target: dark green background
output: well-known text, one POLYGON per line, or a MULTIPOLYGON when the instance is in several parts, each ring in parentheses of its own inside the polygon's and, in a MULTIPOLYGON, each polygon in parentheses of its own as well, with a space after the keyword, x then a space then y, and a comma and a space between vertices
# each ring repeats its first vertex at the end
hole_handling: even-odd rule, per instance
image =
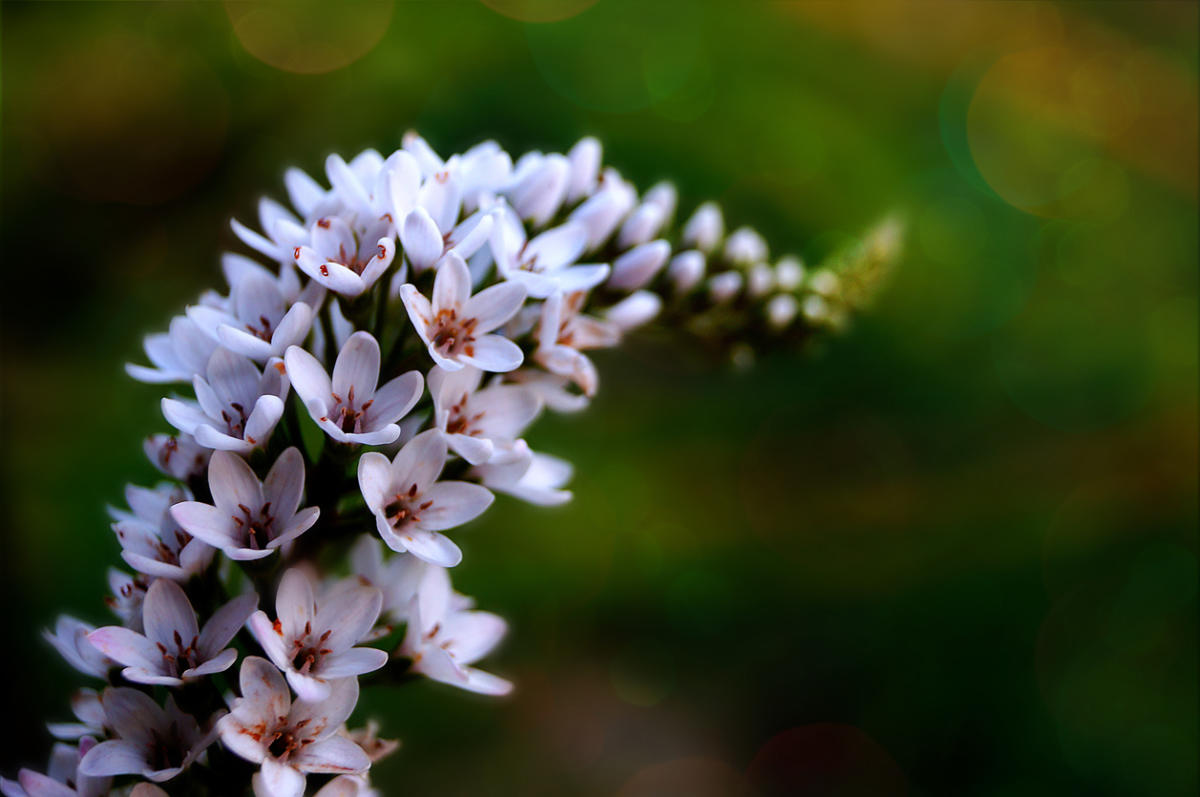
POLYGON ((248 222, 261 192, 281 197, 281 170, 294 164, 316 172, 328 151, 391 150, 410 126, 447 153, 493 135, 513 151, 566 148, 583 133, 601 137, 609 160, 643 187, 664 176, 678 181, 685 209, 717 197, 733 222, 759 225, 776 251, 816 258, 892 210, 909 224, 904 264, 872 313, 819 351, 770 355, 745 374, 706 363, 684 339, 645 338, 599 357, 603 390, 586 415, 540 421, 530 442, 577 463, 574 503, 548 512, 505 500, 459 539, 467 556, 455 583, 513 623, 507 644, 488 664, 519 683, 513 698, 495 703, 429 684, 366 694, 363 703, 405 747, 375 773, 387 794, 717 794, 1194 795, 1197 784, 1196 596, 1197 432, 1196 4, 598 3, 563 21, 531 24, 467 1, 274 8, 295 26, 246 27, 246 6, 211 3, 3 3, 3 514, 5 715, 17 738, 6 742, 2 771, 40 759, 50 743, 39 718, 64 718, 73 676, 37 635, 61 609, 103 622, 104 567, 119 560, 103 511, 127 480, 151 481, 139 439, 162 429, 157 390, 126 379, 120 364, 140 357, 140 339, 214 284, 231 213, 248 222), (328 66, 334 58, 354 63, 316 76, 287 70, 328 66))

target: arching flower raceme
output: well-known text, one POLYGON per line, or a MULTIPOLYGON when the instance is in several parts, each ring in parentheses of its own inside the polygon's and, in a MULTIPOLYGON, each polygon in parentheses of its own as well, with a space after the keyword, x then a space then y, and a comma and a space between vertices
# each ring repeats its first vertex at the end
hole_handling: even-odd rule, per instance
POLYGON ((470 666, 491 651, 503 637, 508 629, 503 619, 492 613, 472 610, 452 591, 448 574, 444 568, 432 567, 426 570, 409 612, 409 622, 404 640, 397 653, 412 660, 411 669, 435 680, 483 694, 502 695, 511 691, 513 685, 508 681, 470 666))
POLYGON ((219 347, 207 362, 206 379, 196 376, 193 383, 197 398, 196 402, 162 398, 162 410, 166 420, 182 432, 192 435, 199 444, 208 448, 245 453, 265 444, 284 410, 283 398, 287 395, 288 383, 283 374, 283 363, 270 360, 261 373, 249 359, 219 347))
POLYGON ((171 506, 191 498, 191 493, 185 488, 177 485, 163 484, 153 489, 127 485, 125 495, 131 511, 109 509, 115 521, 112 527, 122 547, 122 557, 132 568, 147 575, 185 581, 205 569, 212 560, 215 549, 182 529, 169 512, 171 506))
POLYGON ((359 773, 369 768, 370 760, 360 747, 337 732, 356 704, 359 690, 355 678, 345 678, 331 683, 327 697, 319 701, 297 700, 293 702, 284 678, 270 662, 250 655, 243 661, 240 673, 241 697, 234 701, 231 711, 218 722, 222 743, 235 754, 262 767, 255 777, 255 793, 274 797, 301 797, 308 773, 359 773))
POLYGON ((109 793, 111 777, 93 777, 82 774, 78 771, 80 760, 97 744, 94 738, 84 737, 77 746, 56 743, 52 750, 46 775, 26 768, 19 771, 16 781, 0 778, 0 793, 7 797, 100 797, 109 793))
POLYGON ((370 445, 379 445, 394 442, 401 433, 397 422, 411 410, 423 393, 423 380, 419 372, 411 371, 396 377, 377 388, 381 359, 379 345, 368 332, 356 332, 349 337, 336 358, 331 379, 317 359, 299 347, 289 348, 286 357, 288 371, 297 392, 314 421, 331 437, 340 442, 370 445))
POLYGON ((609 266, 604 264, 574 264, 589 242, 587 229, 582 223, 570 222, 543 232, 531 240, 527 239, 525 229, 512 209, 502 207, 498 211, 491 237, 491 248, 499 271, 506 279, 523 285, 531 297, 544 298, 556 291, 587 291, 603 282, 611 272, 609 266))
POLYGON ((290 303, 275 279, 268 275, 251 273, 241 278, 233 287, 230 312, 199 304, 188 309, 188 316, 200 330, 229 350, 262 363, 273 357, 281 358, 289 346, 300 343, 309 334, 317 305, 322 300, 324 291, 318 284, 312 283, 301 300, 290 303))
POLYGON ((276 621, 271 621, 264 611, 258 611, 250 618, 249 628, 272 662, 286 674, 288 681, 302 699, 323 701, 330 693, 331 683, 378 669, 386 664, 387 653, 373 648, 356 647, 371 631, 382 607, 382 593, 376 588, 351 582, 328 591, 318 600, 308 577, 300 569, 291 569, 284 574, 276 598, 276 621))
POLYGON ((198 759, 216 738, 215 730, 204 732, 195 718, 179 709, 171 696, 167 697, 165 707, 161 707, 148 695, 136 689, 124 687, 104 689, 101 699, 106 715, 116 738, 96 744, 83 757, 79 765, 79 772, 90 777, 101 777, 132 774, 157 783, 172 779, 198 759))
POLYGON ((521 364, 524 355, 516 344, 501 335, 487 334, 502 325, 517 313, 525 299, 525 289, 516 283, 503 283, 489 287, 472 296, 470 274, 463 259, 451 252, 441 261, 435 278, 432 301, 423 296, 412 284, 401 286, 401 297, 414 327, 437 364, 448 370, 457 370, 465 365, 472 365, 485 371, 500 372, 511 371, 521 364))
POLYGON ((168 332, 149 335, 144 340, 144 349, 153 366, 148 367, 131 363, 126 365, 126 372, 136 380, 147 383, 190 382, 196 375, 204 373, 210 358, 217 347, 217 342, 203 331, 195 321, 186 316, 176 316, 170 323, 168 332))
POLYGON ((192 501, 177 503, 171 507, 170 514, 179 525, 193 536, 223 551, 229 558, 240 561, 256 559, 268 556, 312 527, 319 517, 319 507, 299 508, 305 480, 304 459, 297 448, 284 450, 261 483, 247 462, 237 455, 219 451, 214 453, 209 469, 209 484, 215 505, 192 501))
POLYGON ((450 448, 472 465, 488 462, 496 445, 515 441, 541 410, 541 402, 533 391, 518 385, 495 385, 479 390, 483 372, 468 366, 458 371, 447 371, 436 365, 430 372, 428 379, 434 406, 433 426, 443 432, 450 448))
POLYGON ((195 611, 181 587, 170 579, 158 579, 150 586, 143 604, 143 635, 120 626, 106 626, 90 633, 87 638, 101 653, 126 666, 122 673, 127 680, 139 683, 178 686, 228 669, 237 658, 237 650, 225 647, 247 620, 257 605, 257 595, 249 593, 235 598, 214 612, 202 630, 198 628, 195 611))
POLYGON ((408 552, 428 562, 445 567, 451 567, 461 562, 461 549, 440 532, 463 524, 482 514, 493 501, 492 493, 479 485, 460 481, 437 481, 447 457, 447 445, 439 430, 429 430, 418 435, 403 447, 391 462, 383 455, 371 451, 360 458, 358 468, 359 485, 367 505, 376 518, 376 524, 383 541, 396 552, 408 552))

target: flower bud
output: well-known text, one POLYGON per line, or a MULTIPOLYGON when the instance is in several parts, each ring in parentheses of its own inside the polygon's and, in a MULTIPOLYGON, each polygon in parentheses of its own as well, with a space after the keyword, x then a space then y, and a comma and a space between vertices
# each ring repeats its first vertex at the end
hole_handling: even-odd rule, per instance
POLYGON ((800 287, 804 278, 804 267, 801 261, 793 256, 784 256, 777 264, 775 268, 775 276, 776 284, 781 290, 791 292, 800 287))
POLYGON ((759 233, 748 227, 742 227, 730 234, 725 244, 724 255, 727 260, 734 263, 743 264, 753 263, 765 260, 768 254, 766 242, 759 233))
POLYGON ((591 195, 596 189, 602 154, 601 144, 594 138, 586 136, 576 143, 567 154, 569 173, 565 201, 571 203, 591 195))
POLYGON ((708 286, 711 299, 715 304, 724 303, 734 298, 741 290, 743 283, 743 277, 741 273, 734 271, 728 271, 715 275, 709 279, 708 286))
POLYGON ((711 252, 718 244, 724 234, 724 223, 722 214, 719 207, 714 203, 708 202, 699 206, 684 226, 681 237, 681 245, 694 247, 705 253, 711 252))
POLYGON ((666 241, 656 240, 636 247, 618 257, 612 264, 612 273, 608 281, 608 286, 613 289, 631 291, 642 287, 650 281, 664 264, 670 253, 670 246, 666 241))
POLYGON ((768 324, 775 330, 781 330, 787 327, 795 318, 799 310, 799 304, 795 297, 789 294, 777 294, 768 301, 766 311, 768 324))
POLYGON ((706 265, 704 255, 698 250, 689 250, 678 254, 672 258, 668 267, 667 275, 677 293, 686 293, 696 286, 704 276, 706 265))

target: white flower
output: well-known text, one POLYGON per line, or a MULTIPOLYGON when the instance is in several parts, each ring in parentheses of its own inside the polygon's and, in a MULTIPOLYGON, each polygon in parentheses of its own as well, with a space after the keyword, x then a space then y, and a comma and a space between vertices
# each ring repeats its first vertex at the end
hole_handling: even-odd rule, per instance
POLYGON ((247 625, 272 662, 286 674, 288 681, 302 699, 313 701, 326 700, 337 681, 379 669, 387 663, 387 653, 378 649, 355 646, 366 637, 373 627, 381 609, 382 595, 378 588, 347 583, 327 592, 319 602, 315 597, 312 583, 302 570, 294 568, 284 573, 275 599, 277 618, 274 622, 261 610, 254 613, 247 625))
POLYGON ((510 208, 502 207, 496 211, 496 221, 492 229, 491 249, 500 273, 507 280, 523 285, 531 297, 544 298, 556 291, 587 291, 604 281, 610 270, 607 264, 574 264, 588 243, 587 229, 582 223, 570 222, 543 232, 531 240, 527 239, 524 226, 510 208))
POLYGON ((264 481, 260 481, 247 463, 239 456, 226 452, 215 452, 210 463, 208 479, 214 505, 193 501, 180 502, 171 507, 170 514, 188 533, 212 546, 221 548, 229 558, 240 561, 262 558, 269 555, 310 528, 319 517, 319 507, 299 508, 305 480, 304 458, 296 447, 284 451, 275 462, 264 481))
MULTIPOLYGON (((409 553, 394 554, 385 558, 385 550, 381 540, 370 535, 361 535, 351 550, 350 555, 351 570, 359 580, 380 590, 383 596, 380 621, 397 623, 406 621, 411 599, 415 595, 423 572, 432 565, 409 553)), ((382 637, 391 631, 390 624, 378 628, 368 639, 382 637)))
POLYGON ((176 316, 170 323, 168 332, 149 335, 144 340, 144 349, 154 368, 130 363, 126 363, 126 371, 132 378, 145 383, 189 382, 198 374, 204 373, 210 357, 217 348, 217 342, 209 336, 191 319, 186 316, 176 316))
POLYGON ((724 234, 724 221, 720 208, 714 203, 708 202, 699 206, 693 214, 685 224, 681 234, 681 245, 687 247, 693 247, 707 254, 717 247, 724 234))
POLYGON ((297 266, 311 278, 330 290, 351 297, 360 295, 372 286, 387 270, 395 256, 394 223, 389 216, 372 219, 364 223, 352 223, 338 215, 324 216, 312 224, 309 245, 299 245, 293 248, 292 255, 297 266))
POLYGON ((190 435, 181 433, 176 435, 156 434, 145 439, 143 449, 146 456, 159 471, 181 481, 186 481, 204 472, 212 450, 199 445, 190 435))
POLYGON ((514 385, 495 385, 479 390, 483 372, 469 366, 457 371, 447 371, 436 365, 429 373, 429 384, 434 406, 433 426, 444 434, 450 449, 472 464, 481 464, 490 458, 495 444, 514 441, 533 420, 540 410, 540 402, 533 391, 514 385))
POLYGON ((405 638, 396 653, 412 660, 411 669, 432 679, 482 694, 503 695, 511 692, 512 684, 504 679, 469 666, 492 651, 507 631, 504 619, 492 613, 464 609, 462 600, 452 592, 447 571, 439 567, 430 567, 424 573, 418 592, 413 599, 405 638))
POLYGON ((378 445, 395 441, 400 432, 397 422, 409 412, 419 399, 424 387, 420 372, 411 371, 397 377, 377 388, 381 358, 379 345, 369 333, 360 331, 350 335, 335 361, 332 380, 318 360, 304 349, 291 347, 285 357, 288 373, 296 390, 314 421, 333 439, 347 443, 378 445))
POLYGON ((656 185, 648 191, 641 205, 626 219, 619 232, 617 242, 619 248, 625 249, 648 242, 654 238, 663 228, 674 212, 677 201, 677 193, 670 183, 663 182, 656 185))
POLYGON ((516 344, 501 335, 488 334, 516 314, 524 301, 527 290, 519 284, 507 282, 494 285, 472 296, 470 274, 463 260, 452 252, 444 258, 437 270, 433 288, 432 303, 411 284, 401 286, 401 296, 411 321, 435 362, 448 370, 456 370, 470 364, 486 371, 502 372, 513 370, 521 364, 524 355, 516 344))
POLYGON ((775 286, 775 271, 769 264, 759 262, 749 267, 746 277, 747 294, 753 298, 760 298, 770 293, 775 286))
POLYGON ((580 292, 565 296, 557 292, 543 303, 537 338, 538 345, 534 355, 536 361, 551 372, 572 379, 589 398, 597 390, 598 378, 593 362, 581 352, 586 349, 605 348, 616 345, 620 339, 620 330, 616 325, 578 314, 586 296, 580 292))
POLYGON ((283 413, 288 384, 282 373, 283 363, 276 361, 269 362, 261 373, 250 360, 225 349, 218 349, 207 362, 206 379, 197 376, 193 381, 197 402, 166 398, 162 399, 162 410, 167 421, 181 431, 193 436, 197 443, 208 448, 246 453, 267 442, 271 432, 283 413))
POLYGON ((275 201, 265 197, 260 200, 258 208, 260 226, 266 235, 256 232, 235 219, 230 222, 232 230, 243 243, 274 261, 286 264, 293 248, 304 241, 307 236, 295 215, 275 201))
POLYGON ((741 273, 736 271, 727 271, 712 276, 708 281, 708 287, 710 298, 716 304, 724 303, 730 301, 741 291, 744 279, 741 273))
POLYGON ((794 291, 803 283, 805 271, 802 261, 793 256, 785 256, 779 260, 775 267, 775 277, 776 283, 781 290, 789 292, 794 291))
POLYGON ((100 678, 106 678, 109 670, 115 663, 93 646, 88 640, 88 634, 95 629, 86 623, 66 615, 61 615, 57 620, 53 631, 47 630, 42 633, 44 637, 73 668, 84 674, 100 678))
POLYGON ((602 149, 598 140, 592 137, 586 137, 579 140, 566 155, 569 165, 569 173, 565 202, 572 203, 591 195, 596 189, 602 156, 602 149))
POLYGON ((556 214, 566 197, 571 168, 568 159, 559 153, 544 155, 538 152, 529 152, 522 156, 516 164, 509 182, 504 191, 511 206, 521 218, 530 222, 534 228, 544 226, 556 214))
MULTIPOLYGON (((324 294, 322 286, 310 284, 302 290, 301 282, 296 269, 290 258, 280 265, 278 274, 250 258, 237 253, 225 252, 221 258, 221 269, 233 294, 243 282, 252 279, 265 278, 273 282, 279 291, 289 303, 302 299, 315 308, 324 294)), ((233 306, 232 297, 228 299, 220 297, 218 302, 207 302, 202 299, 200 303, 226 310, 231 310, 233 306)))
POLYGON ((109 793, 111 777, 91 777, 78 772, 80 760, 97 744, 94 738, 82 738, 77 747, 60 743, 53 745, 46 775, 26 768, 20 770, 16 781, 0 778, 0 792, 7 797, 100 797, 109 793))
MULTIPOLYGON (((367 781, 364 777, 351 775, 342 775, 331 780, 316 793, 313 797, 367 797, 376 793, 369 786, 367 781)), ((262 792, 262 797, 271 797, 268 792, 262 792)), ((255 797, 260 797, 258 792, 255 797)))
POLYGON ((161 577, 150 586, 143 604, 143 624, 145 635, 120 626, 106 626, 91 632, 87 638, 102 653, 125 666, 121 674, 131 682, 177 686, 229 669, 236 659, 237 650, 226 647, 257 606, 257 595, 250 593, 238 596, 215 611, 201 631, 198 626, 196 614, 184 591, 176 582, 161 577))
POLYGON ((78 721, 73 723, 46 723, 51 735, 60 740, 76 740, 89 735, 106 735, 107 720, 97 690, 81 687, 71 697, 71 709, 78 721))
POLYGON ((650 282, 666 262, 671 250, 670 246, 665 240, 658 240, 638 245, 618 257, 612 264, 612 274, 607 283, 608 288, 621 291, 632 291, 643 287, 650 282))
POLYGON ((459 194, 462 203, 469 211, 479 206, 482 199, 508 183, 512 172, 512 159, 495 141, 484 141, 468 150, 460 156, 456 155, 445 161, 440 158, 427 142, 412 130, 404 135, 402 147, 414 157, 426 182, 440 174, 444 174, 443 182, 452 182, 454 191, 459 194))
POLYGON ((215 739, 215 730, 204 734, 195 718, 179 710, 171 696, 167 697, 165 707, 161 707, 148 695, 134 688, 121 687, 104 689, 101 699, 106 716, 116 738, 96 745, 83 756, 79 766, 80 773, 93 777, 112 776, 126 774, 138 775, 156 783, 170 780, 192 764, 215 739))
POLYGON ((111 567, 108 572, 108 583, 113 595, 105 598, 105 602, 127 627, 140 632, 142 628, 142 606, 150 582, 143 574, 130 575, 111 567))
POLYGON ((255 793, 272 797, 298 797, 303 796, 307 773, 359 773, 369 768, 370 760, 355 743, 336 732, 354 709, 359 691, 355 678, 345 678, 332 683, 327 697, 320 701, 292 700, 287 685, 277 669, 265 659, 251 656, 244 659, 240 673, 241 697, 235 700, 231 711, 217 723, 223 745, 237 755, 262 767, 255 777, 255 793))
POLYGON ((447 443, 439 430, 429 430, 418 435, 401 449, 390 463, 384 455, 372 452, 363 455, 358 464, 359 485, 367 505, 375 516, 379 533, 388 547, 399 552, 407 551, 424 560, 445 567, 457 565, 463 556, 458 546, 440 532, 463 524, 482 514, 493 501, 490 491, 478 485, 459 481, 437 481, 447 457, 447 443))
POLYGON ((317 283, 312 283, 303 300, 290 304, 275 280, 264 274, 251 274, 240 280, 233 288, 231 312, 199 304, 188 309, 188 315, 203 332, 233 352, 261 362, 273 357, 281 357, 288 347, 302 342, 309 333, 317 306, 324 292, 317 283))
POLYGON ((768 302, 766 308, 767 319, 770 326, 774 329, 778 330, 786 328, 798 314, 799 304, 796 298, 790 294, 779 294, 772 297, 768 302))
POLYGON ((689 250, 676 254, 670 261, 667 271, 667 276, 677 294, 687 293, 698 284, 705 274, 706 262, 703 253, 697 250, 689 250))
POLYGON ((570 413, 578 412, 586 408, 591 403, 587 396, 571 389, 573 383, 569 377, 545 371, 539 368, 523 368, 505 376, 509 381, 519 384, 533 391, 545 406, 555 412, 570 413))
POLYGON ((562 489, 569 481, 574 470, 569 462, 546 454, 532 452, 523 440, 519 440, 502 452, 498 452, 489 463, 474 467, 469 473, 490 489, 507 494, 535 505, 551 506, 563 504, 572 498, 571 491, 562 489))
POLYGON ((600 247, 613 233, 637 201, 636 190, 611 168, 605 170, 601 176, 599 189, 572 211, 568 218, 570 222, 581 224, 587 232, 585 251, 592 251, 600 247))
POLYGON ((457 225, 443 230, 424 207, 416 207, 406 215, 400 228, 400 237, 405 256, 418 273, 435 265, 445 254, 452 252, 465 259, 470 257, 488 241, 493 227, 494 210, 480 210, 457 225))
POLYGON ((122 558, 134 569, 147 575, 185 581, 207 568, 216 549, 184 531, 168 512, 171 506, 191 498, 191 494, 181 486, 165 483, 153 489, 127 485, 125 495, 131 511, 109 509, 115 521, 112 527, 122 547, 122 558))
POLYGON ((652 292, 643 290, 635 292, 603 312, 605 320, 619 328, 623 332, 631 330, 650 322, 658 315, 662 307, 662 300, 658 295, 652 292))
POLYGON ((724 254, 725 259, 733 263, 742 264, 750 264, 763 261, 767 258, 768 254, 767 244, 760 234, 748 227, 741 227, 730 234, 725 243, 724 254))

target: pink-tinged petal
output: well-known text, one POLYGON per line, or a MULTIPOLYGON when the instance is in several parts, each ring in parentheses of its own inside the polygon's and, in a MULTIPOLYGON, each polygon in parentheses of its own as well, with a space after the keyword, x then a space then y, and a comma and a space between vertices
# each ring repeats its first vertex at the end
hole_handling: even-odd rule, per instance
POLYGON ((221 548, 230 546, 233 542, 234 529, 230 514, 213 506, 197 502, 183 502, 173 506, 170 511, 172 518, 186 531, 194 537, 209 545, 221 548))
POLYGON ((288 683, 296 693, 298 701, 314 702, 323 700, 329 696, 330 690, 328 682, 315 674, 301 673, 289 667, 285 672, 288 683))
POLYGON ((282 254, 277 246, 260 234, 252 230, 235 219, 230 219, 230 225, 236 236, 249 247, 272 259, 280 259, 282 254))
POLYGON ((451 357, 448 357, 439 352, 433 344, 428 345, 429 354, 437 366, 448 371, 456 371, 464 368, 464 363, 457 360, 451 357))
MULTIPOLYGON (((364 779, 347 775, 336 778, 321 788, 314 797, 357 797, 361 794, 367 793, 367 786, 364 779)), ((137 797, 135 794, 130 797, 137 797)))
POLYGON ((348 443, 371 446, 378 445, 385 445, 396 441, 401 436, 401 430, 399 426, 393 423, 374 431, 354 433, 348 433, 342 432, 340 437, 334 438, 348 443))
POLYGON ((277 615, 285 637, 291 639, 299 638, 304 635, 306 627, 314 620, 315 606, 312 583, 303 570, 292 568, 285 572, 280 582, 276 600, 277 615))
POLYGON ((310 305, 304 302, 298 302, 291 307, 279 321, 272 335, 270 347, 272 353, 281 354, 290 346, 301 343, 308 333, 311 327, 314 315, 314 310, 310 305))
POLYGON ((208 475, 209 486, 216 506, 232 514, 236 513, 241 505, 255 511, 263 505, 264 501, 262 486, 257 477, 246 461, 239 456, 225 452, 218 451, 211 457, 208 475))
POLYGON ((241 403, 246 404, 256 394, 260 374, 253 364, 246 358, 224 349, 218 348, 209 359, 206 369, 206 380, 216 394, 224 404, 241 403))
POLYGON ((305 789, 306 780, 304 775, 290 766, 278 762, 272 758, 266 758, 262 763, 260 773, 256 776, 255 789, 256 797, 261 793, 261 797, 302 797, 305 789))
POLYGON ((338 193, 344 201, 360 213, 369 214, 371 210, 370 200, 363 185, 355 174, 342 158, 336 154, 330 154, 326 160, 326 174, 332 186, 338 193))
POLYGON ((575 262, 583 252, 587 242, 587 230, 583 225, 576 222, 569 222, 544 232, 530 240, 523 254, 523 259, 529 261, 536 257, 536 269, 543 271, 553 271, 575 262))
POLYGON ((423 493, 424 500, 433 502, 431 506, 420 513, 420 524, 422 528, 432 531, 439 531, 459 526, 481 515, 494 502, 494 497, 490 491, 476 484, 458 481, 442 481, 436 483, 423 493))
POLYGON ((459 663, 464 665, 471 664, 490 653, 507 633, 507 623, 499 616, 490 612, 478 611, 456 612, 443 622, 440 637, 453 641, 450 649, 459 663))
MULTIPOLYGON (((309 275, 316 281, 328 289, 344 296, 355 297, 364 292, 367 286, 358 273, 342 264, 331 261, 327 261, 318 265, 309 275)), ((303 264, 300 267, 307 272, 303 264)))
POLYGON ((243 330, 227 325, 223 325, 217 328, 216 335, 221 344, 233 352, 260 362, 269 358, 273 354, 271 344, 243 330))
POLYGON ((274 548, 270 547, 259 549, 229 547, 222 550, 229 559, 236 561, 250 561, 265 558, 275 552, 274 548))
POLYGON ((645 286, 665 264, 670 253, 670 246, 665 240, 657 240, 637 246, 621 255, 613 262, 611 275, 608 281, 608 286, 618 291, 633 291, 645 286))
POLYGON ((456 254, 451 253, 441 260, 435 278, 432 299, 432 306, 435 314, 443 310, 453 310, 464 313, 464 305, 470 296, 471 290, 471 280, 469 271, 463 259, 456 254))
POLYGON ((358 478, 361 492, 368 507, 373 511, 381 510, 385 502, 384 499, 391 489, 391 464, 385 455, 375 452, 369 452, 361 456, 358 465, 358 478))
POLYGON ((289 447, 278 458, 268 473, 262 487, 263 498, 271 504, 273 515, 277 518, 287 518, 294 514, 299 506, 305 478, 304 458, 296 447, 289 447))
POLYGON ((490 332, 512 318, 520 309, 526 298, 526 291, 523 285, 512 282, 504 282, 485 289, 468 300, 463 308, 462 312, 465 317, 476 319, 477 323, 475 329, 476 333, 490 332))
POLYGON ((358 701, 359 691, 357 680, 353 678, 331 680, 327 682, 330 690, 328 698, 316 702, 299 700, 293 705, 289 718, 294 726, 306 721, 304 726, 306 734, 310 739, 319 739, 334 734, 349 717, 358 701))
POLYGON ((398 452, 391 465, 390 487, 398 492, 407 492, 415 485, 417 495, 423 494, 436 479, 443 469, 447 454, 446 442, 437 430, 428 430, 419 434, 398 452))
POLYGON ((568 267, 556 272, 554 276, 558 288, 566 293, 583 292, 589 291, 609 278, 610 268, 607 264, 583 264, 568 267))
POLYGON ((595 188, 600 166, 602 151, 600 143, 594 137, 586 137, 579 140, 567 154, 570 169, 567 189, 566 202, 573 202, 591 194, 595 188))
POLYGON ((524 355, 519 346, 510 340, 499 335, 484 335, 474 342, 474 355, 462 357, 463 362, 489 372, 502 373, 514 370, 520 366, 524 359, 524 355))
POLYGON ((79 771, 87 776, 100 777, 128 774, 141 774, 147 767, 147 762, 141 751, 133 744, 124 740, 114 740, 99 743, 85 754, 79 764, 79 771))
POLYGON ((387 382, 376 391, 371 407, 367 410, 367 415, 373 427, 397 422, 413 408, 423 393, 423 379, 419 371, 410 371, 387 382))
POLYGON ((193 435, 198 444, 216 451, 227 451, 247 454, 253 450, 255 446, 242 438, 235 438, 211 426, 205 425, 196 428, 193 435))
POLYGON ((468 679, 467 673, 457 663, 449 653, 441 647, 432 645, 425 645, 419 652, 419 658, 414 658, 412 669, 425 675, 430 679, 460 687, 464 687, 468 679))
POLYGON ((370 760, 364 751, 354 741, 339 735, 335 735, 304 747, 292 759, 294 764, 305 771, 316 773, 357 773, 365 771, 370 767, 370 760))
POLYGON ((494 222, 492 213, 476 214, 477 218, 467 220, 455 228, 451 237, 451 247, 449 251, 464 259, 470 258, 489 240, 494 222))
POLYGON ((389 657, 387 652, 379 649, 366 647, 357 647, 335 654, 327 656, 322 662, 320 672, 322 678, 333 679, 357 676, 380 669, 387 664, 389 657))
POLYGON ((406 257, 418 272, 431 268, 443 254, 443 238, 437 224, 424 208, 417 207, 405 216, 400 232, 400 238, 406 257))
POLYGON ((332 386, 329 376, 316 358, 307 351, 297 346, 287 348, 284 359, 289 379, 296 392, 306 404, 316 399, 324 404, 330 401, 332 386))
POLYGON ((267 755, 266 745, 269 740, 263 738, 259 724, 264 721, 270 723, 275 721, 277 717, 258 717, 243 719, 235 707, 235 712, 222 716, 216 726, 220 736, 222 745, 236 755, 253 763, 261 763, 267 755))
POLYGON ((101 699, 108 725, 119 737, 136 746, 147 744, 153 740, 151 731, 160 724, 162 712, 156 702, 148 695, 137 689, 125 687, 111 687, 104 690, 101 699))
POLYGON ((396 251, 394 239, 385 237, 377 240, 375 253, 365 265, 361 273, 361 279, 367 287, 372 286, 387 270, 394 258, 396 251))
POLYGON ((462 561, 462 552, 456 544, 445 536, 437 532, 414 528, 410 526, 397 534, 405 549, 422 560, 441 567, 454 567, 462 561))
POLYGON ((130 682, 151 685, 178 686, 184 683, 182 679, 174 676, 166 675, 140 667, 127 667, 122 670, 122 676, 130 682))
POLYGON ((291 203, 302 215, 307 216, 319 204, 324 200, 326 192, 313 178, 301 169, 292 167, 286 170, 284 177, 284 182, 291 203))
POLYGON ((254 612, 258 603, 258 595, 251 592, 236 597, 225 604, 214 613, 205 624, 199 636, 197 651, 201 658, 208 658, 213 656, 229 643, 254 612))
POLYGON ((223 672, 231 667, 237 659, 237 651, 232 648, 227 648, 195 667, 185 671, 180 675, 184 681, 192 681, 218 673, 223 672))
POLYGON ((413 325, 423 342, 430 344, 430 328, 433 322, 433 311, 429 300, 425 297, 411 284, 400 285, 400 296, 413 325))
POLYGON ((382 592, 374 587, 355 586, 343 589, 328 597, 318 609, 314 622, 314 628, 326 630, 330 633, 323 646, 336 652, 347 649, 361 640, 374 625, 382 607, 382 592))
POLYGON ((518 385, 501 385, 488 388, 473 397, 470 406, 472 413, 482 413, 483 417, 474 425, 488 437, 507 440, 516 439, 536 417, 541 408, 541 402, 533 391, 518 385))
POLYGON ((447 434, 446 439, 450 448, 469 463, 473 465, 483 464, 491 458, 494 450, 494 445, 490 439, 472 437, 465 434, 447 434))
POLYGON ((240 717, 252 716, 270 721, 287 716, 292 705, 289 691, 283 677, 275 666, 264 658, 249 656, 243 660, 239 675, 239 683, 242 695, 242 702, 235 707, 235 713, 240 717))
POLYGON ((209 417, 196 405, 164 397, 161 401, 161 409, 166 420, 177 429, 188 434, 193 434, 198 427, 209 423, 209 417))
POLYGON ((182 588, 176 582, 166 579, 158 579, 152 583, 147 592, 143 605, 143 620, 147 639, 161 644, 169 650, 174 650, 180 639, 184 645, 188 645, 199 633, 195 612, 182 588))
MULTIPOLYGON (((285 667, 289 664, 287 643, 284 639, 281 632, 275 628, 274 624, 262 610, 253 613, 248 620, 246 625, 263 650, 274 664, 278 667, 285 667)), ((243 674, 246 666, 243 663, 243 674)))
POLYGON ((466 690, 481 694, 493 696, 504 696, 510 694, 513 688, 513 684, 507 680, 486 672, 470 667, 465 667, 467 681, 461 686, 466 690))
POLYGON ((308 507, 295 514, 292 519, 282 531, 266 545, 270 551, 277 548, 296 538, 314 525, 319 517, 319 507, 308 507))
POLYGON ((244 436, 246 441, 252 446, 259 446, 264 445, 284 412, 284 402, 276 395, 262 395, 257 400, 245 426, 244 436))
POLYGON ((427 178, 418 193, 418 204, 427 210, 440 230, 450 231, 458 217, 461 203, 461 186, 459 180, 452 178, 446 171, 438 171, 427 178))
POLYGON ((95 630, 87 635, 87 639, 97 650, 115 661, 127 666, 142 667, 148 670, 159 671, 163 662, 162 653, 153 642, 144 636, 124 627, 116 626, 107 626, 95 630))
POLYGON ((332 393, 348 402, 352 394, 355 398, 356 406, 370 398, 374 393, 379 375, 380 361, 380 350, 375 338, 365 331, 352 334, 337 356, 332 377, 332 393))

